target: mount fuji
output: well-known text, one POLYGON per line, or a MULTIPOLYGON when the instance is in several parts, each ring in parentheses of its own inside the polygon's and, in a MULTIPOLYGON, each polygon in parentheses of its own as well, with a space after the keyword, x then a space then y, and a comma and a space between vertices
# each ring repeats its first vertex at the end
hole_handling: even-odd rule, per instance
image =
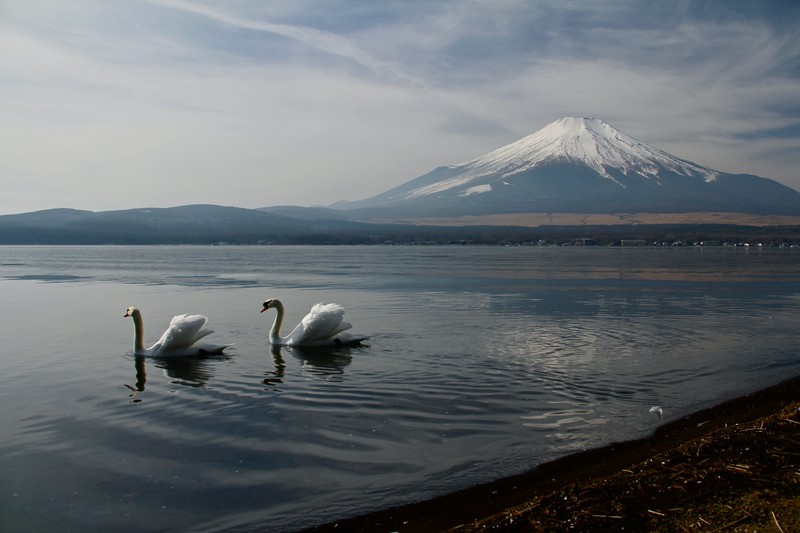
POLYGON ((747 174, 728 174, 682 159, 637 140, 599 119, 570 117, 556 120, 533 134, 466 163, 439 167, 428 173, 374 197, 334 206, 368 215, 385 215, 409 217, 450 217, 524 213, 658 213, 723 212, 768 215, 800 215, 800 192, 769 179, 747 174))

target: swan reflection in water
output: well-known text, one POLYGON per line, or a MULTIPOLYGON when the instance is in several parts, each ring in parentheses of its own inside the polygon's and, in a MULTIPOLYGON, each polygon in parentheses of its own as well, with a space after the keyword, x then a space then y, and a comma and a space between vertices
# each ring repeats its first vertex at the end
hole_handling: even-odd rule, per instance
POLYGON ((262 382, 262 383, 270 388, 266 390, 271 390, 278 391, 278 385, 282 384, 284 379, 285 374, 286 364, 282 356, 280 347, 275 346, 271 346, 271 352, 274 368, 274 370, 269 370, 265 371, 265 377, 262 382))
POLYGON ((138 392, 144 391, 147 378, 146 373, 146 361, 150 361, 156 368, 161 369, 163 374, 170 379, 170 383, 200 388, 205 387, 214 375, 213 362, 230 360, 231 357, 224 355, 208 355, 210 356, 161 358, 153 358, 134 356, 134 363, 136 379, 135 387, 125 383, 126 387, 132 391, 131 397, 135 397, 138 392))
POLYGON ((145 390, 146 377, 145 358, 136 356, 134 358, 136 374, 136 380, 135 387, 127 384, 124 385, 133 392, 128 396, 135 399, 130 401, 133 403, 137 403, 141 401, 141 399, 136 398, 137 393, 145 390))
MULTIPOLYGON (((262 382, 270 390, 277 391, 279 386, 284 382, 287 365, 283 355, 287 354, 301 363, 301 371, 321 380, 344 375, 344 369, 353 361, 352 352, 367 350, 366 346, 312 347, 306 348, 273 346, 269 348, 274 368, 265 370, 262 382)), ((209 356, 170 358, 133 357, 136 381, 134 385, 124 384, 131 392, 132 403, 138 403, 137 393, 144 391, 147 379, 146 363, 150 364, 161 370, 164 375, 170 378, 170 383, 203 389, 214 376, 214 362, 230 360, 231 356, 223 355, 207 355, 209 356)))
POLYGON ((286 365, 282 354, 288 354, 300 362, 301 369, 316 377, 340 376, 344 374, 344 370, 352 361, 352 352, 367 349, 363 346, 341 346, 293 347, 272 345, 270 349, 275 367, 275 371, 270 371, 266 373, 273 378, 279 377, 282 383, 286 365))

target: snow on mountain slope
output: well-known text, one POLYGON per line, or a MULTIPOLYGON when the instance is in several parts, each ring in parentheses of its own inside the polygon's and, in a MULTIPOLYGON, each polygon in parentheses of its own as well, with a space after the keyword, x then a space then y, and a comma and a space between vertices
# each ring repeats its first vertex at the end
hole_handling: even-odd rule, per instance
POLYGON ((515 213, 657 213, 719 212, 773 214, 800 214, 800 192, 769 179, 751 175, 725 173, 676 157, 628 136, 601 120, 590 118, 563 118, 522 139, 463 164, 442 166, 375 196, 346 204, 340 207, 383 216, 443 216, 452 217, 515 213))
POLYGON ((663 171, 700 179, 708 182, 713 181, 720 175, 717 171, 676 157, 628 136, 602 120, 591 118, 579 118, 569 117, 554 121, 538 131, 513 143, 500 148, 484 156, 466 163, 449 167, 461 171, 450 178, 415 189, 406 194, 406 199, 434 194, 467 184, 482 177, 492 175, 500 179, 552 162, 572 162, 586 165, 611 181, 617 182, 608 170, 615 169, 628 176, 637 175, 646 179, 658 179, 663 171))

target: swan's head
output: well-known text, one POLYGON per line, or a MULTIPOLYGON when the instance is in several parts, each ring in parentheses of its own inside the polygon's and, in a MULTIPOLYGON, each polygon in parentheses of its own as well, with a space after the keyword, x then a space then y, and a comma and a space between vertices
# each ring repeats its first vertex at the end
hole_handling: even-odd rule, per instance
POLYGON ((263 303, 263 306, 260 312, 262 312, 266 311, 271 308, 274 308, 277 300, 273 299, 269 299, 263 303))
POLYGON ((137 314, 140 314, 138 308, 134 307, 128 307, 124 315, 122 316, 127 317, 131 317, 137 314))

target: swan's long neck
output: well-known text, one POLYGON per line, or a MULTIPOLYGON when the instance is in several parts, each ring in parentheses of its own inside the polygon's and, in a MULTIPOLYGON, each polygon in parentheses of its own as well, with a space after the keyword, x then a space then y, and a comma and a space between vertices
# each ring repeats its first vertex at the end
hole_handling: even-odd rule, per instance
POLYGON ((283 304, 277 300, 273 300, 271 307, 275 308, 276 312, 276 316, 269 334, 269 340, 272 345, 282 345, 284 341, 280 334, 280 330, 284 319, 284 314, 285 312, 283 304))
POLYGON ((134 354, 140 355, 145 353, 144 342, 144 329, 141 314, 137 309, 131 314, 134 324, 135 331, 134 350, 134 354))

